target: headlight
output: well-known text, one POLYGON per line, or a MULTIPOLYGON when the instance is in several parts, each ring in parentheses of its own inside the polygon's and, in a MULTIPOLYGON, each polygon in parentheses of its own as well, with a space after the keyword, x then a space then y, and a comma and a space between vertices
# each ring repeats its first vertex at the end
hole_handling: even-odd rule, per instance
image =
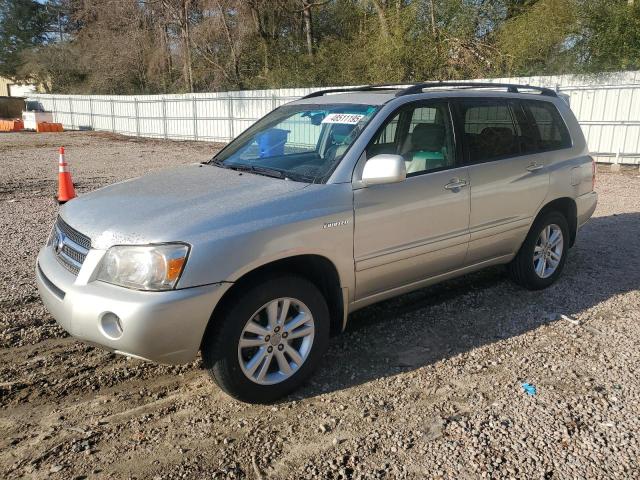
POLYGON ((129 288, 143 290, 168 290, 174 288, 181 274, 190 248, 184 244, 163 244, 161 245, 135 246, 116 246, 109 248, 102 260, 97 279, 106 282, 129 288))

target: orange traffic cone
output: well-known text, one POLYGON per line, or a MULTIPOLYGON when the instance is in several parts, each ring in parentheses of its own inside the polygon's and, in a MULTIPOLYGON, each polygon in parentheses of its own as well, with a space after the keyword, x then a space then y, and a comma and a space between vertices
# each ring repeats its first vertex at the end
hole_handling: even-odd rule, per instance
POLYGON ((76 196, 68 165, 65 160, 64 155, 65 152, 64 147, 60 147, 59 152, 59 176, 58 203, 63 204, 76 197, 76 196))

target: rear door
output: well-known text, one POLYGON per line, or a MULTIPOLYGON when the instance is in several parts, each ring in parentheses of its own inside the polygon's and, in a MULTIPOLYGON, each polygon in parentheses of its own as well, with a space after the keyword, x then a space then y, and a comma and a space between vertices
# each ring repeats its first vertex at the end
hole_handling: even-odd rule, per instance
POLYGON ((470 238, 466 264, 472 265, 516 252, 527 233, 534 216, 547 194, 549 186, 549 174, 545 154, 533 153, 534 139, 522 107, 518 101, 503 98, 483 99, 465 99, 456 101, 457 120, 463 139, 464 157, 469 169, 471 203, 469 228, 470 238))
POLYGON ((384 152, 404 156, 408 174, 406 180, 395 184, 375 185, 354 190, 355 229, 354 234, 354 249, 356 273, 356 298, 361 299, 411 284, 460 267, 464 261, 468 242, 469 196, 467 167, 460 165, 456 152, 453 126, 448 103, 443 101, 426 101, 408 104, 394 113, 376 135, 366 151, 367 159, 384 152))

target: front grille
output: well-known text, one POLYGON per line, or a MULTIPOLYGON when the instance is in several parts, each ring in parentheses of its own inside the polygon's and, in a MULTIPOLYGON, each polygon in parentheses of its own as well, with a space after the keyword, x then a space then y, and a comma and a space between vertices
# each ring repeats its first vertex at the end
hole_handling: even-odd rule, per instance
POLYGON ((64 222, 59 216, 52 232, 51 245, 54 250, 56 258, 60 264, 72 273, 77 275, 91 247, 91 240, 86 236, 77 231, 64 222))
POLYGON ((62 252, 67 256, 73 260, 81 264, 82 264, 87 254, 83 254, 75 250, 68 245, 65 244, 62 249, 62 252))
POLYGON ((90 238, 82 234, 71 227, 59 217, 57 219, 56 225, 60 231, 64 233, 66 237, 70 238, 73 242, 87 250, 91 249, 91 242, 90 238))

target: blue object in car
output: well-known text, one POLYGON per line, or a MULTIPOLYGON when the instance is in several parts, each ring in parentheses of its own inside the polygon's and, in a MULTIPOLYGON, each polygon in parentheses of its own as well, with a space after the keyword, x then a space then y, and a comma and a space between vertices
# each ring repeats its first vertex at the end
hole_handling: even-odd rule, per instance
POLYGON ((260 158, 276 156, 284 154, 284 146, 287 140, 288 135, 290 131, 286 130, 273 128, 266 131, 256 137, 259 148, 259 154, 260 158))

